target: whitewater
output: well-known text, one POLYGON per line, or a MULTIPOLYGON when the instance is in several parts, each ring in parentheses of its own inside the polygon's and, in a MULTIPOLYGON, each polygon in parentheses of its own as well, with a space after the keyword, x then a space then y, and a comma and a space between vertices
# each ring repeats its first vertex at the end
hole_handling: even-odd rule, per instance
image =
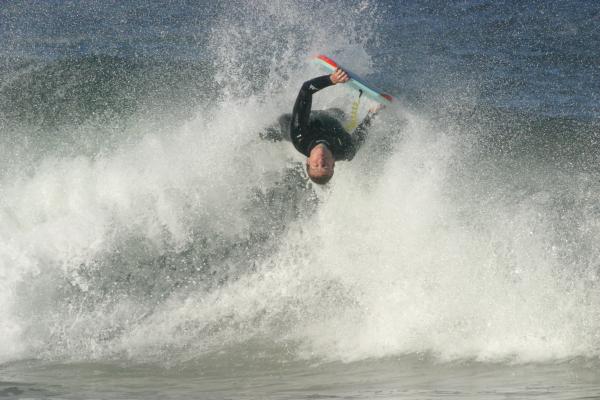
MULTIPOLYGON (((600 352, 599 208, 597 59, 591 53, 599 41, 598 6, 590 1, 578 11, 551 1, 527 7, 474 1, 459 5, 362 1, 357 4, 259 0, 248 2, 148 5, 58 2, 57 7, 26 1, 1 5, 0 160, 0 397, 15 398, 529 398, 594 398, 600 391, 597 369, 600 352), (375 121, 365 144, 351 162, 338 162, 333 180, 324 188, 308 182, 301 157, 288 143, 263 141, 258 134, 290 110, 302 82, 322 73, 309 59, 316 53, 328 54, 398 97, 375 121)), ((355 94, 340 84, 316 94, 312 108, 350 107, 355 94)), ((372 104, 361 104, 362 116, 372 104)))

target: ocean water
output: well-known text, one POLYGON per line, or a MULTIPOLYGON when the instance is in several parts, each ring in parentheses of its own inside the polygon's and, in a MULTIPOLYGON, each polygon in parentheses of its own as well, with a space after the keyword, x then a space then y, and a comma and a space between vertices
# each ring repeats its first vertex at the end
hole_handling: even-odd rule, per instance
MULTIPOLYGON (((323 398, 392 399, 585 399, 600 398, 600 55, 600 4, 596 1, 308 1, 290 0, 137 2, 133 1, 4 1, 0 6, 0 398, 128 399, 319 399, 323 398), (398 98, 381 113, 354 161, 337 163, 336 174, 328 188, 308 184, 300 157, 289 144, 261 141, 258 134, 291 108, 301 82, 321 73, 309 57, 325 52, 398 98)), ((354 94, 340 85, 316 94, 314 108, 351 106, 354 94)), ((361 115, 372 105, 362 102, 361 115)))

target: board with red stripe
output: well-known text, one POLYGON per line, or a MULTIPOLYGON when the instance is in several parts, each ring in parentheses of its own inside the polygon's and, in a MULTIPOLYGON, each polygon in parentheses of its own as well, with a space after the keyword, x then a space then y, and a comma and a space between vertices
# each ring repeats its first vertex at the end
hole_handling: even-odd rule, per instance
POLYGON ((329 72, 334 72, 337 68, 341 68, 349 75, 350 79, 349 81, 345 83, 354 89, 363 92, 361 93, 373 100, 386 105, 390 103, 395 99, 390 95, 380 90, 368 83, 362 78, 346 68, 341 66, 332 59, 324 55, 319 55, 314 58, 314 61, 323 67, 329 72))

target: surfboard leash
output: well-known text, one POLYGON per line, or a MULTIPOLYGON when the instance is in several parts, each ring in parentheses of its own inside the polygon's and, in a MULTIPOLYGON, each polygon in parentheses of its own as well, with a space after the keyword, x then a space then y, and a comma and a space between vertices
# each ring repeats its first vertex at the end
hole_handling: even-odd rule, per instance
POLYGON ((350 132, 354 130, 357 127, 358 123, 358 112, 360 104, 360 99, 364 91, 360 90, 358 92, 358 96, 352 105, 350 122, 346 125, 346 130, 350 132))

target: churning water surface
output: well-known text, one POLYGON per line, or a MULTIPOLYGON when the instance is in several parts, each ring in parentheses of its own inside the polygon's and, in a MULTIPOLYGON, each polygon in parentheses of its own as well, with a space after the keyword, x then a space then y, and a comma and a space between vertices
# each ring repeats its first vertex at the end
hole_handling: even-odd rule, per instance
MULTIPOLYGON (((551 399, 594 398, 599 395, 600 311, 599 103, 600 83, 600 6, 594 1, 491 2, 293 1, 181 2, 15 1, 0 6, 0 397, 15 398, 458 398, 497 399, 539 397, 551 399), (326 189, 307 183, 300 156, 287 144, 261 141, 258 134, 290 109, 302 82, 321 73, 309 60, 314 53, 327 53, 399 98, 382 113, 354 161, 337 164, 335 177, 326 189)), ((339 85, 315 95, 314 108, 339 107, 349 110, 354 94, 339 85)))

